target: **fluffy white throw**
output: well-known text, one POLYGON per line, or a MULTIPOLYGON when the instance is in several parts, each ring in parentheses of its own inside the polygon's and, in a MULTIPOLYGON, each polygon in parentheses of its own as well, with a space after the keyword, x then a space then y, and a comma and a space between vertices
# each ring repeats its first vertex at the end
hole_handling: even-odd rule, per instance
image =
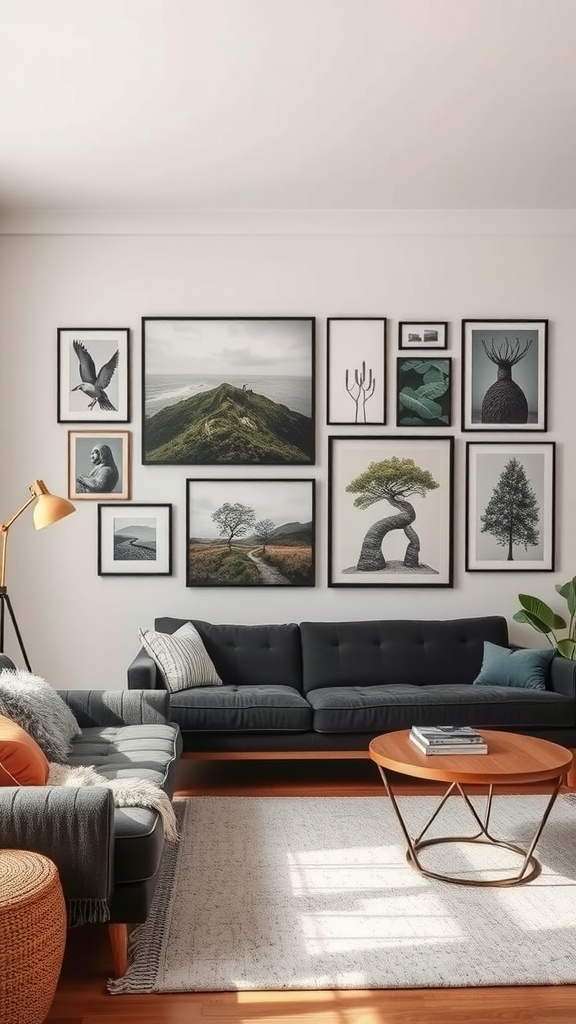
POLYGON ((76 787, 87 786, 104 786, 112 790, 115 807, 137 806, 151 808, 157 811, 162 820, 166 842, 173 843, 180 839, 173 806, 167 794, 155 784, 147 780, 126 778, 108 779, 100 774, 91 766, 81 766, 77 767, 50 762, 47 785, 76 787))

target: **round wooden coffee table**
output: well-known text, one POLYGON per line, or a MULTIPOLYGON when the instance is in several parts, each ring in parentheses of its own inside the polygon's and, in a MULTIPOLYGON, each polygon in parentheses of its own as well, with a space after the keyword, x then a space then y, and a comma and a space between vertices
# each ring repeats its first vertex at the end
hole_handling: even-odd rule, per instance
POLYGON ((541 866, 533 852, 552 809, 564 777, 572 766, 572 752, 558 744, 528 736, 482 729, 482 735, 488 746, 488 753, 479 755, 455 754, 425 755, 409 740, 409 729, 377 736, 369 745, 370 756, 377 765, 408 846, 407 857, 411 864, 424 875, 457 884, 481 886, 509 886, 530 881, 540 873, 541 866), (522 860, 518 874, 496 879, 466 879, 432 871, 423 866, 417 853, 426 847, 445 843, 471 843, 502 847, 519 854, 522 860), (528 848, 494 837, 489 830, 494 787, 508 785, 522 785, 550 780, 552 787, 551 795, 528 848), (392 789, 389 772, 448 783, 448 787, 431 817, 415 839, 410 836, 392 789), (447 836, 428 839, 423 838, 449 797, 455 792, 460 794, 480 830, 472 836, 447 836), (488 785, 488 793, 483 820, 478 814, 463 787, 469 785, 488 785))

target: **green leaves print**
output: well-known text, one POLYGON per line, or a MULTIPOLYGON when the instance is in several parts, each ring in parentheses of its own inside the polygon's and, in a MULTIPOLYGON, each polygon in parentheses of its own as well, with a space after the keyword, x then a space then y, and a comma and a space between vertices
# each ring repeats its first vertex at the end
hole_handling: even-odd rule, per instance
POLYGON ((398 360, 397 367, 397 426, 450 426, 451 392, 451 360, 447 358, 435 359, 424 358, 398 360))

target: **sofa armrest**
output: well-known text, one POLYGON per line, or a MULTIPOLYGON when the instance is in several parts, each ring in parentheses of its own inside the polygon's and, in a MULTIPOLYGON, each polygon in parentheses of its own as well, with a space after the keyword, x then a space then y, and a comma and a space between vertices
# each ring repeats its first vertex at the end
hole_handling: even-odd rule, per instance
POLYGON ((128 667, 127 672, 127 683, 129 689, 166 689, 163 676, 156 663, 149 655, 144 648, 142 648, 128 667))
POLYGON ((113 879, 114 823, 113 792, 105 787, 73 787, 31 786, 29 787, 0 787, 0 848, 19 849, 40 853, 51 859, 57 866, 67 904, 70 923, 78 923, 79 914, 74 914, 74 901, 108 901, 112 891, 113 879))
POLYGON ((80 728, 95 727, 124 726, 146 724, 168 724, 170 720, 170 706, 168 691, 153 691, 145 690, 79 690, 57 691, 73 712, 80 728))
POLYGON ((551 663, 549 673, 549 685, 551 690, 569 697, 576 699, 576 661, 571 660, 556 654, 551 663))

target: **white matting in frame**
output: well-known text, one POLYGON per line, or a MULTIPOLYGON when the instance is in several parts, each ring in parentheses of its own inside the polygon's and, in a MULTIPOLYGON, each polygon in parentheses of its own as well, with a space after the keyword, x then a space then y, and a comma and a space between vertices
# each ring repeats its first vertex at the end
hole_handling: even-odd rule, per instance
POLYGON ((164 503, 131 503, 123 505, 99 504, 98 509, 98 575, 128 575, 133 576, 172 575, 172 532, 171 527, 172 505, 164 503))
POLYGON ((345 425, 384 424, 386 419, 385 399, 386 385, 386 318, 382 317, 327 318, 327 423, 345 425))

